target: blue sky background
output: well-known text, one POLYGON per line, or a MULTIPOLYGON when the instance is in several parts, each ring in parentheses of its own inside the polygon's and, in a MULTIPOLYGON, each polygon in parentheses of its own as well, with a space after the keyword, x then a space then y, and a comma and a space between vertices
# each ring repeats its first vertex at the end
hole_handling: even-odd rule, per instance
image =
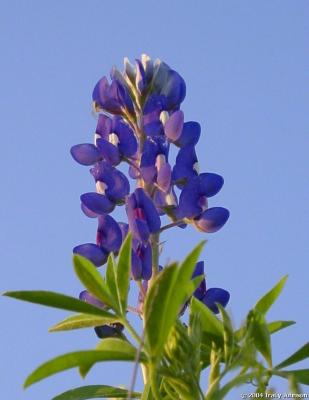
MULTIPOLYGON (((187 120, 198 120, 202 126, 202 136, 198 148, 201 170, 222 173, 226 183, 221 193, 210 201, 211 205, 225 206, 231 210, 231 219, 222 231, 208 237, 209 241, 204 253, 208 285, 227 288, 231 293, 229 309, 236 324, 240 323, 248 310, 262 294, 284 275, 289 274, 288 283, 280 300, 269 314, 269 319, 296 319, 297 325, 272 337, 276 363, 307 341, 309 328, 308 311, 308 225, 309 35, 309 5, 308 1, 164 1, 149 2, 135 1, 29 1, 2 0, 0 11, 1 72, 0 76, 1 182, 0 213, 1 291, 19 289, 48 289, 78 296, 81 287, 72 270, 71 249, 77 244, 94 240, 95 222, 83 216, 79 208, 79 194, 93 189, 93 182, 86 169, 74 163, 69 154, 72 144, 90 141, 96 124, 91 112, 91 95, 94 83, 115 64, 121 67, 124 55, 134 59, 144 52, 164 60, 181 73, 187 83, 187 95, 183 108, 187 120)), ((44 360, 69 351, 95 347, 96 339, 91 330, 49 335, 47 329, 67 313, 3 298, 0 302, 1 322, 1 347, 0 368, 1 398, 16 400, 49 399, 58 393, 83 383, 75 370, 54 376, 24 391, 20 388, 26 375, 44 360)), ((181 259, 203 236, 190 228, 185 231, 175 229, 163 237, 168 240, 162 260, 181 259)), ((129 384, 132 366, 123 364, 100 364, 92 370, 86 384, 129 384)), ((276 381, 278 391, 287 390, 284 381, 276 381)))

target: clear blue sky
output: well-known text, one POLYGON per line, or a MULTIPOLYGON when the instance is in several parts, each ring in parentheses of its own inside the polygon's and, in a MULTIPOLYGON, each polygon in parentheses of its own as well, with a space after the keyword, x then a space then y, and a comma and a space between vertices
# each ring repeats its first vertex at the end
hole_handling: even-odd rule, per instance
MULTIPOLYGON (((84 218, 79 209, 79 194, 93 189, 93 182, 86 169, 75 164, 68 153, 71 145, 90 140, 95 126, 95 121, 91 114, 91 93, 95 82, 115 64, 121 67, 124 55, 134 59, 144 52, 164 60, 183 75, 187 83, 187 97, 183 105, 186 119, 201 121, 202 137, 198 149, 202 170, 222 173, 226 182, 223 191, 211 201, 211 205, 222 205, 232 210, 229 222, 219 233, 210 236, 204 255, 209 286, 225 287, 231 292, 230 311, 238 324, 256 299, 285 274, 289 274, 288 284, 279 302, 270 314, 270 319, 296 319, 297 325, 274 336, 275 362, 308 341, 309 322, 308 317, 308 210, 309 56, 308 37, 309 4, 307 0, 239 1, 124 1, 110 2, 102 0, 28 1, 2 0, 0 10, 1 73, 0 77, 1 175, 0 241, 1 257, 0 291, 18 289, 47 289, 77 295, 82 288, 73 274, 70 249, 77 244, 93 240, 95 233, 95 222, 84 218)), ((0 364, 1 398, 16 400, 45 400, 69 388, 83 384, 75 370, 51 378, 25 391, 20 388, 26 375, 41 362, 64 352, 94 347, 96 339, 91 330, 49 335, 46 330, 67 313, 2 298, 0 302, 1 316, 1 351, 0 364)), ((176 230, 164 236, 168 241, 163 258, 181 259, 203 236, 191 229, 176 230)), ((100 364, 90 374, 87 383, 129 384, 131 365, 100 364)), ((286 390, 281 380, 276 389, 286 390)))

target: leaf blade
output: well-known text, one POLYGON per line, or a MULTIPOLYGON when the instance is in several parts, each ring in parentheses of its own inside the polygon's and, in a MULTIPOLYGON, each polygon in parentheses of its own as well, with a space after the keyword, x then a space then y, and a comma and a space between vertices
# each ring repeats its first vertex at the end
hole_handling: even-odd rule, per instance
POLYGON ((115 322, 119 322, 120 318, 116 316, 105 311, 106 316, 96 316, 84 314, 79 314, 70 316, 56 324, 49 329, 49 332, 67 331, 70 330, 86 328, 98 326, 115 322))
POLYGON ((89 292, 99 299, 104 303, 112 308, 117 312, 117 308, 114 301, 111 296, 107 286, 97 268, 87 259, 77 254, 74 254, 73 259, 74 269, 76 274, 81 282, 86 287, 89 292))
POLYGON ((129 289, 130 278, 131 268, 131 249, 132 239, 131 234, 128 234, 120 249, 119 254, 117 265, 116 278, 116 283, 118 291, 119 301, 121 307, 122 315, 125 315, 127 306, 127 300, 129 289))
POLYGON ((307 342, 307 343, 289 357, 283 361, 274 368, 279 369, 280 369, 290 365, 294 364, 303 360, 307 358, 309 358, 309 342, 307 342))
POLYGON ((105 316, 106 311, 73 297, 58 293, 55 292, 35 290, 28 290, 24 291, 14 291, 6 292, 2 295, 24 301, 64 310, 84 313, 87 314, 102 316, 105 316))
POLYGON ((285 285, 288 276, 286 275, 268 292, 263 296, 259 299, 254 308, 260 312, 260 313, 265 314, 276 300, 280 294, 282 290, 285 285))
MULTIPOLYGON (((91 385, 89 386, 84 386, 67 391, 53 398, 52 400, 85 400, 97 398, 128 398, 128 392, 127 390, 106 385, 91 385)), ((131 394, 131 399, 138 399, 141 397, 141 393, 135 392, 131 394)))
MULTIPOLYGON (((84 365, 92 365, 98 362, 109 361, 135 361, 136 353, 136 349, 131 344, 119 339, 104 339, 100 349, 79 351, 61 355, 42 364, 31 373, 27 378, 24 384, 24 389, 35 383, 59 372, 84 365)), ((140 359, 141 361, 146 362, 146 357, 142 352, 140 359)))

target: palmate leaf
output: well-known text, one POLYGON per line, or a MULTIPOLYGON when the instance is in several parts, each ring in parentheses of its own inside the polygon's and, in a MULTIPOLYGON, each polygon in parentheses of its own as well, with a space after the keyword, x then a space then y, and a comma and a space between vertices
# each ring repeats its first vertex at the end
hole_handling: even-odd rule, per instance
POLYGON ((92 327, 118 322, 121 320, 116 316, 107 312, 105 313, 109 315, 105 317, 83 314, 79 314, 70 316, 60 322, 49 329, 49 332, 65 331, 84 328, 92 327))
POLYGON ((11 292, 6 292, 2 295, 25 301, 50 307, 71 311, 94 315, 103 317, 107 318, 111 315, 102 309, 70 296, 53 292, 47 291, 9 291, 11 292))
POLYGON ((172 327, 176 320, 182 306, 195 289, 195 285, 191 285, 191 293, 189 291, 189 285, 198 258, 204 244, 203 241, 188 255, 182 264, 178 267, 176 263, 165 268, 155 279, 147 294, 144 311, 145 321, 145 331, 146 341, 149 346, 150 353, 154 361, 158 359, 162 353, 164 344, 172 327))
MULTIPOLYGON (((98 399, 113 398, 122 398, 127 399, 129 392, 125 389, 104 385, 93 385, 89 386, 85 386, 73 389, 65 392, 53 398, 52 400, 82 400, 95 399, 100 398, 98 399)), ((134 391, 131 395, 131 399, 140 399, 142 394, 134 391)))
POLYGON ((283 361, 274 368, 279 369, 280 369, 290 365, 294 364, 303 360, 309 358, 309 342, 308 342, 297 351, 289 357, 283 361))
POLYGON ((260 312, 260 313, 265 314, 276 300, 280 294, 285 284, 288 277, 286 276, 285 276, 267 293, 261 298, 259 299, 254 308, 260 312))
POLYGON ((104 303, 112 308, 117 312, 118 311, 117 304, 112 297, 108 288, 103 278, 97 269, 88 259, 77 254, 73 255, 73 262, 75 271, 78 277, 88 291, 104 303))
MULTIPOLYGON (((123 340, 112 338, 102 340, 100 349, 79 351, 65 354, 48 361, 40 366, 29 375, 24 384, 25 388, 39 381, 59 372, 76 367, 79 367, 83 365, 92 365, 98 362, 109 361, 135 361, 136 353, 136 348, 129 343, 123 340)), ((140 359, 142 362, 146 362, 146 356, 142 353, 140 359)))

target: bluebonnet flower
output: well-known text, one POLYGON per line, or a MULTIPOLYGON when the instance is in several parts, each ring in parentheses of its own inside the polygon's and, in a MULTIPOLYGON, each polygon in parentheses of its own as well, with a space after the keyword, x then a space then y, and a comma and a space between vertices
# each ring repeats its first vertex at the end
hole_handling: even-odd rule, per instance
POLYGON ((172 178, 175 183, 179 188, 183 188, 188 181, 192 178, 198 175, 198 161, 194 146, 187 146, 180 149, 178 153, 176 158, 176 162, 172 172, 172 178))
POLYGON ((194 146, 197 144, 200 137, 201 127, 199 123, 194 121, 189 121, 184 123, 184 116, 182 111, 178 110, 171 115, 167 120, 164 126, 164 131, 167 138, 174 144, 179 147, 194 146))
POLYGON ((140 280, 142 279, 147 281, 151 278, 152 272, 152 249, 150 244, 148 241, 145 245, 139 241, 135 239, 132 242, 132 256, 131 260, 132 266, 132 277, 136 280, 140 280))
POLYGON ((137 140, 133 131, 131 128, 122 118, 116 117, 111 118, 103 114, 99 114, 98 121, 96 129, 96 142, 101 151, 104 155, 106 161, 110 157, 108 152, 111 148, 113 153, 118 155, 113 157, 116 159, 112 165, 117 165, 123 157, 130 157, 134 156, 137 150, 137 140), (105 151, 104 144, 108 143, 105 151), (111 147, 112 145, 114 149, 111 147))
MULTIPOLYGON (((154 61, 145 54, 132 65, 126 58, 123 73, 113 66, 110 76, 110 81, 105 77, 99 80, 93 91, 94 109, 97 113, 94 143, 83 143, 72 147, 71 152, 73 158, 82 165, 91 166, 90 172, 95 181, 95 190, 81 195, 81 208, 85 215, 98 220, 97 234, 95 243, 87 243, 74 247, 73 252, 85 256, 97 266, 103 265, 112 251, 116 256, 128 232, 132 232, 131 275, 134 280, 142 281, 146 292, 153 270, 159 266, 152 265, 153 239, 158 237, 161 231, 175 225, 184 228, 190 224, 201 232, 212 233, 220 229, 229 218, 229 211, 222 207, 208 207, 208 199, 217 194, 223 186, 223 179, 220 175, 212 173, 199 173, 197 155, 195 149, 201 134, 201 125, 194 121, 186 121, 181 105, 186 95, 186 85, 180 74, 158 59, 154 61), (128 222, 117 222, 110 214, 120 205, 125 205, 128 222), (129 176, 136 181, 136 188, 131 193, 128 177, 118 169, 123 161, 129 164, 129 176), (170 161, 169 150, 174 147, 178 151, 174 166, 170 161), (166 215, 173 222, 161 228, 161 216, 166 215)), ((225 306, 229 298, 228 292, 219 288, 206 289, 206 283, 204 279, 193 295, 217 313, 216 301, 225 306)), ((95 328, 98 336, 104 337, 122 333, 115 324, 95 328)), ((204 270, 204 263, 198 263, 192 277, 200 275, 204 270)), ((93 301, 84 293, 86 301, 93 301)))
MULTIPOLYGON (((205 304, 210 310, 217 314, 219 311, 216 303, 220 304, 224 307, 226 306, 229 300, 230 296, 229 292, 224 289, 218 288, 212 288, 206 289, 206 283, 205 278, 199 286, 195 291, 193 295, 199 300, 205 304)), ((193 278, 204 274, 204 263, 205 262, 201 261, 196 264, 196 267, 192 277, 193 278)))
POLYGON ((108 252, 97 245, 92 243, 86 243, 77 246, 73 248, 73 252, 74 254, 78 254, 86 258, 91 261, 94 265, 98 267, 106 263, 108 256, 108 252))
POLYGON ((199 217, 194 220, 194 224, 200 231, 209 233, 213 233, 217 231, 222 228, 227 221, 229 217, 229 211, 222 207, 212 207, 203 212, 199 217))
POLYGON ((120 171, 103 161, 101 161, 94 166, 90 171, 94 178, 95 179, 97 192, 103 194, 111 201, 117 204, 123 204, 127 195, 128 195, 130 191, 130 187, 129 182, 126 176, 120 171))
POLYGON ((182 218, 193 218, 200 215, 204 211, 207 209, 207 198, 211 197, 217 194, 221 189, 223 185, 224 181, 220 175, 212 173, 203 173, 190 179, 183 189, 180 195, 179 200, 179 207, 182 218))
POLYGON ((134 109, 133 102, 127 89, 118 79, 113 79, 110 85, 106 77, 104 77, 99 80, 95 87, 93 91, 92 97, 95 104, 95 108, 101 110, 101 109, 110 113, 118 115, 122 115, 127 113, 134 114, 134 109))
POLYGON ((130 231, 132 232, 134 238, 145 244, 148 242, 150 234, 159 231, 161 224, 160 218, 152 200, 151 199, 142 188, 137 188, 128 198, 126 205, 126 211, 127 213, 130 231))

